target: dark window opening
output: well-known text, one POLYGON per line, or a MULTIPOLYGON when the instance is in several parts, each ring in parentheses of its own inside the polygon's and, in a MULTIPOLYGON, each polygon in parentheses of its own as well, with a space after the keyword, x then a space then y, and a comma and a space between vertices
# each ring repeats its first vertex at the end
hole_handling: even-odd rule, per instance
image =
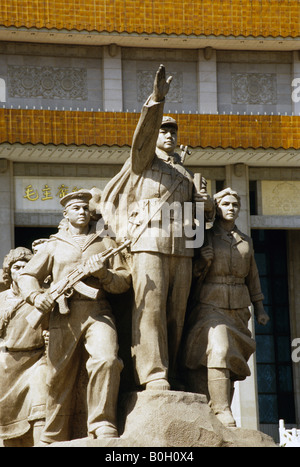
POLYGON ((216 180, 216 193, 218 193, 218 192, 223 190, 224 189, 224 185, 225 181, 223 180, 216 180))
POLYGON ((250 215, 256 215, 258 214, 257 203, 257 182, 255 181, 250 181, 249 184, 249 193, 250 211, 250 215))
POLYGON ((15 248, 21 246, 31 249, 33 241, 42 238, 49 238, 51 234, 57 233, 58 229, 57 228, 41 227, 15 227, 15 248))
POLYGON ((251 234, 253 240, 256 260, 259 272, 264 299, 264 305, 266 312, 270 315, 270 320, 266 326, 259 325, 255 321, 255 328, 257 348, 256 352, 259 412, 260 424, 278 424, 278 419, 284 419, 286 423, 295 423, 295 410, 292 366, 288 290, 287 259, 287 249, 286 230, 253 230, 251 234))

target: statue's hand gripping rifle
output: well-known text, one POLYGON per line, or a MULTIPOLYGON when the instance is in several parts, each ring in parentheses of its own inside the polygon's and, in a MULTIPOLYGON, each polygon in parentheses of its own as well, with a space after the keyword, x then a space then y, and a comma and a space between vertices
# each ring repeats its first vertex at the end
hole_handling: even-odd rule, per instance
MULTIPOLYGON (((68 305, 67 299, 71 297, 74 291, 74 290, 88 298, 96 300, 99 294, 99 290, 89 286, 82 282, 83 278, 89 275, 89 272, 85 262, 80 264, 65 277, 56 283, 52 284, 49 292, 53 300, 58 303, 60 314, 68 314, 70 311, 68 305)), ((130 240, 126 240, 123 244, 116 248, 110 248, 99 254, 93 255, 93 258, 97 261, 105 261, 111 257, 117 255, 122 250, 129 246, 131 242, 130 240)), ((35 308, 26 318, 31 327, 35 329, 39 326, 45 315, 44 313, 35 308)))

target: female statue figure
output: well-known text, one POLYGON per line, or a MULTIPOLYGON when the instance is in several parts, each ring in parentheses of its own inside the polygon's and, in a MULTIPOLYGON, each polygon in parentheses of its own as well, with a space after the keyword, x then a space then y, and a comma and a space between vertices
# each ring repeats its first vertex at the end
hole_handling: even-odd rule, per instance
POLYGON ((206 232, 206 240, 199 253, 199 257, 194 264, 194 273, 199 279, 192 298, 192 308, 188 321, 187 332, 183 356, 183 362, 187 372, 191 392, 204 392, 201 386, 204 373, 207 380, 207 393, 212 408, 218 419, 225 425, 231 427, 236 426, 230 407, 232 398, 234 381, 243 380, 251 374, 247 361, 255 350, 255 343, 248 328, 248 322, 251 315, 249 308, 252 302, 256 318, 260 324, 265 324, 270 320, 263 307, 263 299, 258 272, 254 257, 254 252, 251 238, 239 231, 235 224, 240 210, 240 199, 237 193, 228 187, 214 196, 216 207, 216 219, 212 228, 206 232))

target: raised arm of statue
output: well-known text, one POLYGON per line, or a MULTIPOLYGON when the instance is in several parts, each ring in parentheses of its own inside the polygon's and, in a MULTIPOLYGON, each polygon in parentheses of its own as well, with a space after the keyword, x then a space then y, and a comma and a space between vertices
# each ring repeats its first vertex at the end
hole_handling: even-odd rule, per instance
POLYGON ((172 78, 171 76, 166 80, 165 67, 160 65, 155 77, 152 93, 147 100, 142 109, 139 121, 134 134, 131 151, 131 169, 134 174, 141 174, 146 167, 149 166, 152 161, 155 154, 155 148, 162 120, 164 107, 164 99, 168 92, 172 78))
POLYGON ((151 99, 155 102, 160 102, 164 100, 169 90, 171 81, 172 81, 172 76, 170 76, 167 80, 166 77, 165 67, 161 64, 156 74, 153 87, 153 92, 151 96, 151 99))

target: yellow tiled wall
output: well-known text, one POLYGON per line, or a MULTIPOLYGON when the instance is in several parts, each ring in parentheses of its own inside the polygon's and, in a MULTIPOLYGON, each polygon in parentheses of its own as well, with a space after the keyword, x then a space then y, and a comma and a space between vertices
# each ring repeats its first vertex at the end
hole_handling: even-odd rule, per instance
MULTIPOLYGON (((23 143, 41 144, 110 145, 131 145, 134 131, 140 114, 134 113, 63 111, 9 109, 0 109, 0 143, 8 142, 12 144, 18 142, 23 143)), ((289 148, 300 149, 300 116, 260 115, 227 115, 179 114, 172 116, 178 120, 179 128, 179 144, 186 144, 191 147, 256 148, 289 148)))
POLYGON ((300 32, 300 9, 299 0, 162 0, 32 0, 0 0, 0 25, 32 28, 65 29, 106 31, 169 34, 190 34, 250 36, 296 37, 300 32))

